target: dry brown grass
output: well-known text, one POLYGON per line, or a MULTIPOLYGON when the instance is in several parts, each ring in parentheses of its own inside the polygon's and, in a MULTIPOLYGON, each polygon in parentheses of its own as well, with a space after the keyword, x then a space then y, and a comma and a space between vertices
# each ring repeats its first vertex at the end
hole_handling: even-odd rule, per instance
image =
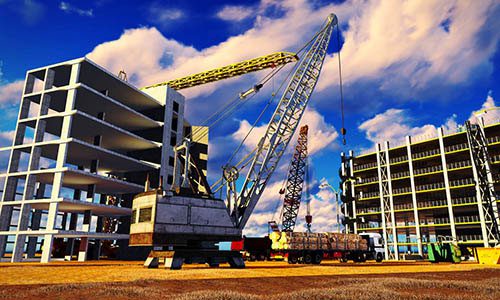
POLYGON ((136 281, 125 284, 121 283, 101 283, 54 285, 34 287, 19 293, 0 294, 0 298, 11 299, 27 298, 54 299, 69 299, 72 295, 79 299, 97 298, 130 299, 146 299, 213 300, 241 300, 245 299, 256 300, 286 300, 315 299, 336 300, 351 299, 368 300, 377 299, 381 300, 418 299, 426 300, 435 299, 445 300, 456 299, 486 300, 493 299, 500 299, 500 283, 498 277, 479 281, 471 282, 467 280, 450 280, 412 279, 397 277, 373 278, 355 278, 339 279, 334 287, 326 288, 305 289, 288 293, 260 295, 224 290, 203 290, 185 293, 173 293, 162 288, 161 281, 136 281))
MULTIPOLYGON (((488 266, 473 264, 441 264, 415 263, 397 264, 393 263, 375 264, 342 264, 334 262, 326 262, 320 266, 294 265, 289 265, 285 262, 256 262, 247 264, 247 269, 230 269, 226 266, 216 269, 211 269, 203 265, 186 265, 182 271, 175 271, 160 269, 146 269, 136 263, 132 264, 100 265, 74 264, 69 266, 63 264, 51 265, 18 265, 0 264, 0 283, 7 285, 58 284, 69 283, 117 282, 127 282, 137 280, 184 280, 203 279, 256 278, 290 276, 288 277, 307 276, 354 275, 382 274, 449 272, 483 270, 488 266)), ((500 265, 493 267, 500 270, 500 265)))

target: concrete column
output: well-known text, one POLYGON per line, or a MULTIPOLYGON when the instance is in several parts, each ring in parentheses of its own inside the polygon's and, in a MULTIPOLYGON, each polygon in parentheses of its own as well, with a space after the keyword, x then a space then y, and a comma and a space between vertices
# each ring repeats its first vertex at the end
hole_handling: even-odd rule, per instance
MULTIPOLYGON (((84 236, 81 240, 80 244, 78 257, 78 261, 82 262, 87 260, 88 242, 88 238, 84 236)), ((92 214, 90 210, 88 210, 84 212, 84 217, 82 229, 83 232, 89 232, 90 230, 90 225, 92 217, 92 214)))
MULTIPOLYGON (((63 181, 64 176, 64 172, 56 172, 54 176, 52 189, 51 200, 58 200, 63 181)), ((42 262, 49 262, 51 258, 51 252, 54 235, 49 233, 45 235, 42 256, 42 262)), ((47 231, 55 231, 54 227, 57 216, 58 204, 57 202, 51 202, 49 208, 49 212, 47 222, 47 231)), ((66 161, 68 147, 68 143, 59 143, 56 166, 57 169, 63 168, 66 161)), ((61 133, 61 139, 65 139, 70 137, 70 133, 73 115, 68 115, 63 117, 61 133)), ((73 111, 77 93, 76 89, 70 89, 67 94, 65 108, 65 112, 73 111)), ((80 68, 80 64, 74 64, 72 66, 69 84, 73 84, 78 82, 80 68)))
MULTIPOLYGON (((41 261, 42 263, 46 263, 50 262, 54 235, 50 233, 48 233, 44 235, 44 240, 41 261)), ((57 216, 58 208, 58 202, 54 202, 49 204, 49 209, 47 219, 47 224, 46 231, 53 231, 54 229, 57 216)), ((56 174, 60 174, 62 173, 58 173, 56 174)))
POLYGON ((438 129, 438 137, 439 141, 441 158, 443 173, 443 177, 445 185, 446 198, 449 217, 450 223, 451 234, 453 238, 457 238, 456 229, 454 218, 453 205, 451 194, 451 192, 448 175, 447 163, 443 137, 444 135, 443 130, 440 126, 438 129))
POLYGON ((353 218, 355 221, 353 224, 353 229, 355 234, 359 233, 358 232, 357 219, 356 204, 355 181, 353 173, 353 166, 354 168, 353 159, 353 150, 349 151, 349 158, 350 156, 349 163, 349 181, 351 186, 351 190, 352 204, 353 218))
POLYGON ((418 254, 423 255, 422 239, 421 235, 420 226, 418 207, 416 192, 415 183, 412 153, 411 146, 411 137, 407 135, 406 140, 407 152, 409 168, 411 188, 414 218, 416 235, 417 241, 418 254))
MULTIPOLYGON (((65 260, 70 261, 72 260, 72 257, 74 249, 74 238, 68 238, 65 253, 65 260)), ((78 219, 78 214, 76 213, 71 213, 70 219, 69 230, 69 231, 73 231, 76 230, 77 223, 78 219)))

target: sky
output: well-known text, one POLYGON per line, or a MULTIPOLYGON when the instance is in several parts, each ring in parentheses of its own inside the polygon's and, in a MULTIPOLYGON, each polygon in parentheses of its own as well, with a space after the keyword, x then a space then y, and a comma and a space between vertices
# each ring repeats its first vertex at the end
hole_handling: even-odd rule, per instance
MULTIPOLYGON (((320 78, 301 123, 309 125, 310 185, 313 231, 336 231, 336 208, 333 191, 318 187, 325 182, 337 188, 341 151, 354 150, 355 155, 374 148, 374 143, 389 140, 393 146, 404 140, 406 135, 427 136, 441 126, 448 132, 453 132, 479 109, 494 107, 500 91, 500 6, 497 1, 389 0, 372 1, 368 0, 334 1, 310 0, 212 1, 132 1, 102 0, 76 1, 0 0, 0 147, 10 145, 15 127, 23 81, 27 70, 58 62, 85 56, 116 74, 121 70, 125 70, 131 83, 139 87, 168 80, 278 51, 295 51, 301 48, 317 31, 329 13, 335 13, 339 19, 340 39, 334 31, 320 78), (346 146, 339 135, 341 124, 338 60, 340 48, 345 112, 346 146)), ((209 183, 220 177, 221 167, 240 143, 276 88, 281 83, 292 66, 287 66, 247 104, 228 119, 210 129, 209 164, 209 183)), ((200 124, 219 107, 262 79, 268 72, 263 71, 184 90, 182 94, 186 97, 186 116, 192 124, 200 124)), ((247 225, 246 235, 259 235, 267 232, 267 222, 279 215, 280 199, 278 192, 283 185, 294 144, 294 138, 247 225)), ((264 132, 273 109, 267 112, 243 146, 244 151, 252 148, 264 132)), ((299 214, 298 230, 304 230, 305 204, 299 214)), ((488 119, 500 118, 498 111, 489 111, 488 119)), ((8 155, 0 154, 0 164, 5 166, 8 155)))

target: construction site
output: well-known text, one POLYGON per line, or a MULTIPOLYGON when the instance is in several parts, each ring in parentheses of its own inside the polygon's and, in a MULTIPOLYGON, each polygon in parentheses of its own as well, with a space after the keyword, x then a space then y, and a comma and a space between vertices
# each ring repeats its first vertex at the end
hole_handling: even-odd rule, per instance
MULTIPOLYGON (((0 150, 9 153, 8 168, 0 177, 0 298, 83 299, 92 297, 181 299, 500 299, 500 195, 500 121, 477 117, 475 121, 467 121, 454 132, 438 128, 435 134, 421 138, 408 135, 404 143, 385 141, 362 153, 336 151, 329 154, 340 160, 339 188, 324 183, 321 187, 336 194, 337 213, 330 216, 337 229, 330 232, 316 232, 309 197, 311 165, 308 156, 308 140, 311 128, 300 123, 320 76, 328 48, 340 30, 336 15, 330 14, 309 41, 297 52, 278 52, 144 87, 137 87, 128 82, 127 73, 114 74, 86 57, 58 63, 27 71, 12 145, 0 150), (209 132, 265 87, 286 65, 292 68, 236 149, 228 149, 229 163, 220 166, 217 182, 208 182, 209 132), (216 107, 206 121, 193 125, 185 116, 187 101, 181 90, 258 71, 266 75, 254 85, 239 93, 222 107, 216 107), (244 230, 281 160, 288 166, 284 186, 279 192, 281 215, 266 224, 268 235, 255 237, 244 236, 244 230), (267 124, 256 148, 245 153, 240 150, 256 125, 267 124), (269 121, 263 118, 267 109, 275 110, 269 121), (299 209, 306 210, 304 221, 299 219, 299 209), (298 228, 299 221, 305 223, 305 229, 298 228)), ((340 102, 342 98, 341 60, 338 54, 340 102)), ((342 123, 341 136, 348 134, 342 123)))

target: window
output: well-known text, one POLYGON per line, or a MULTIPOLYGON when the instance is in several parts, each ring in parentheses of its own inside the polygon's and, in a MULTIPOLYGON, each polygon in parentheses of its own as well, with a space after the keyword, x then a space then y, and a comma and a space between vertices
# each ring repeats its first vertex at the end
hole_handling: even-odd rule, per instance
POLYGON ((176 136, 172 134, 170 140, 170 144, 172 147, 176 146, 176 136))
POLYGON ((139 223, 146 222, 151 222, 152 218, 152 207, 149 207, 145 208, 141 208, 139 211, 139 223))
POLYGON ((168 175, 167 182, 170 186, 173 182, 173 176, 172 175, 168 175))
POLYGON ((133 209, 131 219, 131 224, 135 224, 136 222, 137 209, 133 209))
POLYGON ((174 157, 170 156, 169 159, 169 166, 174 166, 174 161, 175 161, 174 157))
POLYGON ((179 110, 179 104, 175 101, 173 101, 173 108, 174 112, 177 112, 178 114, 179 110))

